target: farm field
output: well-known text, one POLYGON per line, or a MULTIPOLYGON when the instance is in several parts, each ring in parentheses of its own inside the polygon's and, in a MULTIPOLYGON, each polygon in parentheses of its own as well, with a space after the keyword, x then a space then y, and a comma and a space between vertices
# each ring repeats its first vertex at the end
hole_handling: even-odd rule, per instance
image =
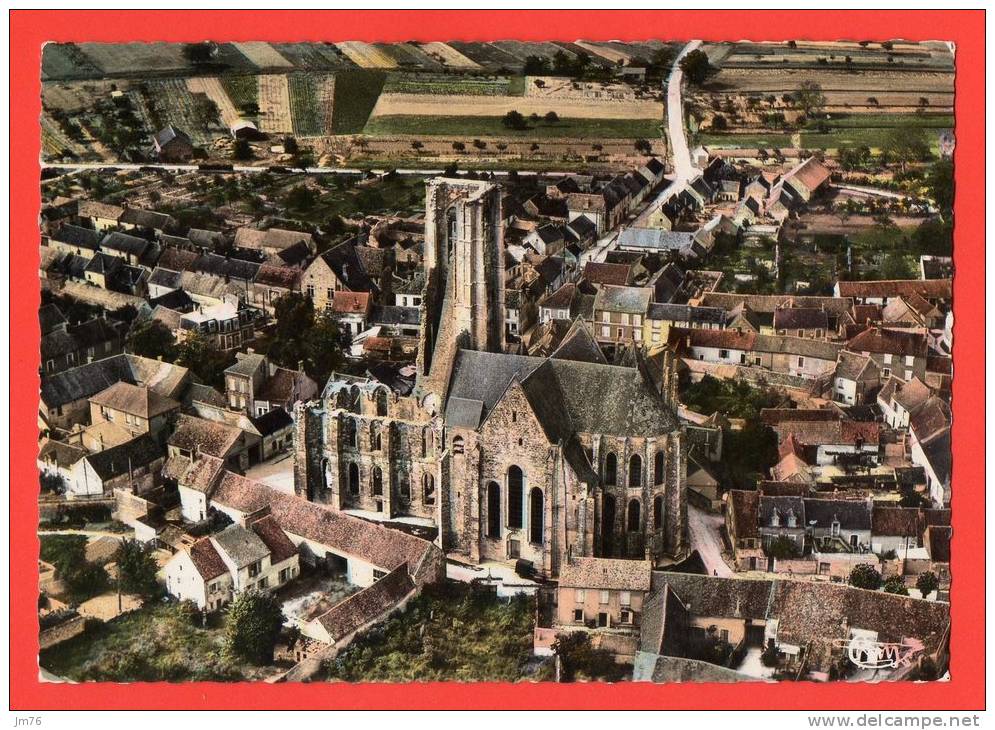
POLYGON ((409 94, 381 94, 372 114, 373 119, 385 116, 501 116, 514 109, 526 116, 534 113, 542 116, 551 111, 562 117, 601 119, 627 119, 654 120, 658 125, 663 118, 663 103, 651 100, 631 100, 605 101, 581 99, 543 98, 528 97, 409 94))
POLYGON ((392 58, 398 66, 410 69, 423 69, 431 71, 442 69, 442 64, 416 45, 412 43, 400 43, 396 44, 375 44, 376 48, 392 58))
POLYGON ((305 74, 288 75, 290 106, 292 121, 292 127, 295 134, 305 136, 316 136, 323 134, 323 109, 318 100, 319 96, 319 86, 323 83, 321 77, 305 74))
POLYGON ((395 68, 399 65, 393 58, 372 44, 356 41, 350 41, 336 43, 337 48, 356 65, 362 68, 385 69, 395 68))
POLYGON ((219 79, 215 77, 191 77, 186 80, 187 87, 190 92, 204 94, 217 106, 221 120, 226 127, 232 127, 241 117, 241 113, 235 105, 219 79))
POLYGON ((293 130, 291 117, 289 83, 288 76, 279 74, 258 75, 259 99, 259 130, 268 133, 289 133, 293 130))
POLYGON ((284 57, 267 42, 237 42, 232 45, 256 66, 261 69, 267 69, 276 70, 293 68, 293 64, 284 57))
POLYGON ((466 75, 419 73, 421 74, 409 74, 397 72, 388 75, 383 91, 384 94, 416 94, 462 96, 509 96, 514 77, 500 76, 494 77, 466 75))
POLYGON ((363 130, 364 134, 373 136, 390 135, 440 135, 465 137, 558 138, 629 138, 633 139, 659 137, 661 121, 657 119, 603 119, 562 117, 559 122, 550 124, 542 120, 522 131, 511 130, 502 123, 502 116, 407 116, 374 116, 363 130))
POLYGON ((141 95, 151 133, 168 125, 173 125, 187 132, 196 144, 205 144, 210 140, 212 131, 220 131, 220 119, 214 114, 215 110, 204 94, 192 94, 182 78, 149 80, 142 84, 141 95))
POLYGON ((333 43, 269 43, 273 48, 282 56, 292 63, 296 68, 306 70, 335 70, 341 68, 354 68, 353 64, 337 50, 333 43))
POLYGON ((224 75, 219 78, 220 83, 234 106, 241 112, 247 106, 258 106, 258 83, 255 76, 247 75, 224 75))
POLYGON ((742 149, 765 148, 787 148, 793 146, 791 134, 770 132, 772 133, 741 134, 699 133, 695 138, 698 144, 709 146, 742 149))
POLYGON ((74 44, 58 44, 50 43, 45 46, 42 53, 42 80, 55 79, 81 79, 99 77, 102 71, 74 44))
POLYGON ((381 92, 387 75, 376 71, 355 70, 337 73, 334 81, 333 134, 353 134, 360 133, 366 124, 381 92))
POLYGON ((183 54, 183 44, 151 42, 120 44, 85 43, 78 46, 90 61, 106 75, 132 76, 159 71, 179 71, 189 69, 189 64, 183 54))
POLYGON ((792 48, 785 43, 764 43, 742 42, 725 46, 721 62, 723 67, 755 68, 774 63, 795 67, 818 64, 851 68, 869 67, 892 68, 896 66, 929 69, 953 70, 953 57, 944 43, 907 44, 896 41, 885 48, 880 43, 836 42, 815 42, 798 40, 792 48))
POLYGON ((449 68, 479 70, 481 66, 458 51, 454 48, 442 42, 431 42, 419 44, 420 49, 441 64, 449 68))

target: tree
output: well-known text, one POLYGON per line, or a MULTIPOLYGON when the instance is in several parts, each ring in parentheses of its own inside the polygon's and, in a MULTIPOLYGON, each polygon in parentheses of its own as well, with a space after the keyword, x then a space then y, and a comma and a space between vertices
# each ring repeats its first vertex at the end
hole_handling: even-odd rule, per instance
POLYGON ((546 122, 550 124, 554 124, 560 121, 557 113, 554 111, 548 111, 544 117, 546 122))
POLYGON ((325 383, 332 372, 343 363, 342 346, 342 335, 337 321, 331 314, 323 313, 316 317, 310 330, 306 333, 305 346, 307 357, 305 361, 305 367, 310 376, 318 383, 325 383))
POLYGON ((930 149, 925 130, 914 124, 903 124, 889 130, 882 144, 882 151, 888 154, 889 158, 899 163, 901 171, 905 173, 908 163, 926 161, 930 156, 930 149))
POLYGON ((49 472, 40 472, 39 482, 41 491, 61 495, 65 493, 67 486, 64 478, 60 474, 49 472))
POLYGON ((502 119, 502 123, 505 127, 516 130, 524 130, 527 126, 526 121, 523 115, 516 110, 511 110, 506 113, 502 119))
POLYGON ((572 682, 577 678, 611 681, 619 681, 624 678, 625 672, 621 665, 615 662, 613 654, 605 649, 592 647, 590 636, 587 632, 572 632, 564 634, 558 634, 552 645, 552 649, 561 662, 561 681, 572 682))
POLYGON ((916 586, 924 599, 939 588, 939 582, 937 576, 931 571, 926 571, 918 576, 916 586))
POLYGON ((768 544, 765 551, 768 556, 778 559, 790 559, 799 557, 799 552, 795 542, 786 536, 782 535, 777 537, 768 544))
POLYGON ((291 155, 297 155, 299 151, 299 146, 294 136, 285 136, 283 143, 284 153, 291 155))
POLYGON ((147 319, 135 323, 131 328, 126 339, 126 346, 129 352, 148 358, 155 359, 161 358, 165 361, 170 361, 174 359, 176 354, 175 337, 169 327, 159 320, 147 319))
POLYGON ((883 591, 888 593, 906 596, 908 595, 908 590, 905 584, 903 577, 897 575, 889 578, 885 581, 883 591))
POLYGON ((87 562, 85 554, 87 539, 84 535, 50 535, 42 537, 40 558, 54 566, 60 579, 65 586, 71 601, 78 604, 105 591, 109 584, 109 578, 103 567, 87 562))
POLYGON ((252 149, 248 141, 244 139, 236 139, 233 149, 233 158, 236 160, 243 160, 241 161, 252 159, 253 155, 252 149))
POLYGON ((882 577, 879 571, 869 564, 861 564, 856 566, 851 570, 849 582, 851 586, 873 590, 880 588, 882 581, 882 577))
POLYGON ((700 86, 712 75, 718 70, 711 65, 705 52, 699 49, 696 49, 687 54, 680 62, 679 66, 683 73, 688 77, 689 83, 700 86))
POLYGON ((158 565, 151 545, 142 543, 136 540, 124 538, 117 552, 116 559, 118 574, 118 582, 122 592, 136 594, 149 598, 158 595, 160 591, 160 586, 156 577, 158 565))
POLYGON ((233 361, 233 357, 215 347, 203 334, 193 332, 186 335, 183 340, 177 347, 176 363, 193 371, 203 382, 220 389, 224 382, 224 371, 233 361))
POLYGON ((226 627, 225 652, 231 656, 239 657, 257 664, 267 664, 272 662, 275 645, 283 623, 283 616, 280 605, 272 595, 252 590, 238 594, 226 610, 226 627))
POLYGON ((726 118, 722 114, 717 114, 713 116, 711 123, 711 128, 714 130, 719 131, 727 129, 728 125, 726 118))
POLYGON ((641 153, 646 155, 650 154, 652 149, 651 144, 648 140, 640 138, 636 140, 633 145, 636 150, 641 153))
POLYGON ((424 145, 421 141, 415 140, 410 143, 413 150, 421 150, 424 146, 424 145))
POLYGON ((186 44, 183 49, 183 55, 186 60, 195 65, 200 65, 210 63, 216 48, 213 43, 207 42, 186 44))
POLYGON ((820 112, 826 104, 826 98, 821 87, 817 82, 811 81, 803 81, 795 91, 793 95, 795 101, 799 108, 805 113, 806 117, 810 117, 820 112))
POLYGON ((292 188, 286 195, 285 203, 288 208, 304 212, 311 210, 317 201, 317 196, 313 190, 306 184, 301 184, 292 188))
POLYGON ((954 179, 953 162, 948 159, 940 159, 932 165, 926 177, 926 185, 931 196, 940 210, 945 214, 951 213, 954 200, 954 179))
POLYGON ((460 152, 465 151, 466 147, 465 143, 458 141, 452 143, 452 147, 454 151, 460 152))
POLYGON ((893 251, 886 254, 881 265, 881 274, 884 279, 889 280, 910 279, 915 278, 915 272, 905 256, 898 252, 893 251))

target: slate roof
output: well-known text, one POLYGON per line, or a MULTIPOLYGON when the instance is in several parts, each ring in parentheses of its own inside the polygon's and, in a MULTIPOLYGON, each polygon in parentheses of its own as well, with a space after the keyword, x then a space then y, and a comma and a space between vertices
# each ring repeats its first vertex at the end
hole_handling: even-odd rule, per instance
POLYGON ((924 454, 937 479, 942 483, 946 484, 950 479, 952 463, 951 431, 948 429, 933 437, 929 442, 922 445, 924 454))
POLYGON ((267 264, 261 264, 258 269, 255 278, 254 283, 272 287, 294 290, 298 288, 298 283, 301 273, 298 269, 279 266, 274 266, 267 264))
POLYGON ((837 316, 850 310, 853 305, 852 298, 844 297, 804 296, 785 294, 766 295, 762 294, 741 294, 709 291, 705 293, 699 303, 706 306, 714 306, 730 311, 742 303, 746 303, 749 308, 758 313, 773 314, 777 308, 788 306, 818 308, 824 308, 828 312, 837 316))
POLYGON ((620 231, 617 246, 622 249, 632 248, 649 249, 656 251, 679 251, 689 248, 694 239, 694 233, 690 232, 669 231, 664 229, 631 227, 620 231))
POLYGON ((358 256, 352 241, 346 241, 323 253, 320 257, 333 272, 337 278, 341 281, 352 291, 378 291, 378 287, 373 282, 358 256))
POLYGON ((66 223, 62 225, 51 237, 52 240, 69 245, 78 247, 82 249, 95 250, 99 247, 101 237, 100 233, 94 230, 66 223))
POLYGON ((134 355, 122 354, 99 360, 43 378, 41 386, 41 398, 45 405, 52 408, 88 398, 120 381, 136 384, 145 384, 161 395, 172 397, 188 375, 188 369, 180 366, 134 355))
POLYGON ((179 272, 190 270, 198 259, 200 255, 193 251, 171 247, 166 247, 162 252, 157 262, 157 268, 164 268, 179 272))
POLYGON ((227 555, 237 568, 241 569, 265 558, 270 552, 266 544, 256 533, 237 524, 233 524, 212 536, 215 547, 227 555))
POLYGON ((87 456, 86 460, 101 479, 106 480, 127 474, 130 469, 137 469, 148 466, 157 460, 164 457, 164 452, 161 446, 148 434, 143 434, 128 442, 87 456))
POLYGON ((734 618, 760 620, 766 618, 773 587, 773 581, 764 580, 725 578, 668 572, 653 572, 653 590, 668 584, 691 615, 718 618, 734 618))
POLYGON ((775 310, 773 317, 774 330, 822 329, 825 333, 829 326, 828 314, 825 310, 816 308, 788 307, 775 310))
POLYGON ((289 413, 282 408, 274 408, 263 414, 249 419, 263 437, 293 426, 293 420, 289 413))
POLYGON ((835 362, 838 358, 840 347, 833 343, 811 338, 789 336, 756 334, 753 350, 757 351, 797 355, 835 362))
POLYGON ((558 582, 559 586, 589 589, 647 591, 651 588, 652 562, 647 560, 636 560, 585 557, 574 559, 561 567, 558 582))
POLYGON ((797 520, 795 527, 801 529, 805 524, 804 500, 800 497, 786 496, 773 496, 765 494, 760 496, 758 508, 758 516, 761 526, 771 527, 775 513, 779 516, 779 527, 783 528, 788 527, 787 520, 789 514, 793 514, 797 520))
POLYGON ((844 350, 840 352, 835 375, 838 378, 854 381, 859 380, 865 373, 872 377, 876 377, 878 373, 878 368, 875 362, 871 358, 852 353, 844 350))
POLYGON ((111 219, 115 220, 119 219, 124 212, 124 208, 114 205, 102 203, 98 201, 84 200, 79 200, 77 206, 77 214, 81 217, 111 219))
POLYGON ((189 136, 184 132, 171 125, 168 125, 157 132, 154 136, 154 142, 157 148, 160 149, 175 140, 191 144, 189 136))
POLYGON ((569 309, 577 289, 576 283, 565 283, 557 289, 541 298, 538 303, 538 306, 547 308, 558 309, 569 309))
POLYGON ((171 224, 173 220, 171 216, 162 213, 135 208, 126 208, 120 218, 119 222, 123 224, 127 224, 152 230, 160 230, 165 228, 171 224))
POLYGON ((834 519, 838 521, 842 529, 868 531, 872 528, 872 503, 865 500, 860 500, 804 498, 804 518, 806 526, 811 526, 821 529, 831 529, 834 519))
POLYGON ((581 319, 576 319, 568 331, 550 357, 557 359, 570 360, 593 363, 608 364, 607 359, 588 328, 581 319))

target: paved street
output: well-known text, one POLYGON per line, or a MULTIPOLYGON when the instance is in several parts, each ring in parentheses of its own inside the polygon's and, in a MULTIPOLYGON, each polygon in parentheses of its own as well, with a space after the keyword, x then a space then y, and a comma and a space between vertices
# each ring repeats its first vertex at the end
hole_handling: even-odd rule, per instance
POLYGON ((721 577, 730 577, 733 573, 721 556, 724 547, 721 535, 721 528, 723 524, 723 516, 710 514, 688 504, 688 525, 691 548, 698 551, 710 575, 717 575, 721 577))

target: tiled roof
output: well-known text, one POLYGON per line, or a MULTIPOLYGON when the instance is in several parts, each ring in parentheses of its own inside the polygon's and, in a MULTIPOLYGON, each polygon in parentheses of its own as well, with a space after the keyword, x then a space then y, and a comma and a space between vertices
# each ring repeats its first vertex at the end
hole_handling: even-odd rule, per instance
POLYGON ((181 414, 178 419, 176 428, 168 441, 169 445, 196 453, 200 453, 219 458, 226 458, 235 446, 242 433, 240 429, 220 423, 192 416, 181 414))
POLYGON ((597 284, 607 284, 619 286, 624 286, 628 284, 632 275, 632 266, 624 264, 616 264, 592 262, 588 262, 583 271, 583 278, 592 283, 597 284))
POLYGON ((349 596, 315 619, 327 632, 333 643, 373 622, 395 607, 414 590, 414 584, 405 565, 401 565, 370 586, 349 596))
POLYGON ((149 434, 143 434, 123 444, 90 455, 86 457, 91 467, 101 479, 105 480, 124 475, 133 470, 149 466, 165 455, 161 446, 149 434))
POLYGON ((824 332, 828 329, 829 323, 827 312, 823 309, 800 307, 785 307, 774 310, 773 325, 775 330, 820 329, 824 332))
POLYGON ((167 412, 178 409, 180 404, 172 399, 158 394, 153 390, 147 387, 133 385, 123 381, 116 383, 103 391, 92 396, 89 400, 96 405, 138 416, 145 419, 150 419, 167 412))
POLYGON ((209 581, 228 572, 226 564, 218 553, 209 537, 205 537, 196 541, 190 548, 190 555, 192 562, 204 581, 209 581))
POLYGON ((736 531, 735 538, 753 538, 758 537, 758 513, 760 492, 752 490, 731 490, 728 492, 729 498, 729 507, 733 512, 736 531))
POLYGON ((924 333, 878 327, 871 327, 858 334, 847 342, 847 348, 852 351, 908 356, 923 357, 927 356, 928 346, 927 341, 924 333))
POLYGON ((948 300, 952 297, 952 279, 927 279, 925 280, 889 280, 867 281, 838 281, 837 286, 842 297, 877 298, 889 298, 909 295, 915 293, 929 300, 939 299, 948 300))
POLYGON ((587 558, 576 558, 561 567, 558 581, 560 586, 594 589, 648 591, 651 585, 652 561, 585 557, 587 558))
POLYGON ((211 539, 217 549, 227 555, 236 567, 240 569, 262 560, 271 552, 264 541, 255 533, 236 523, 213 535, 211 539))

